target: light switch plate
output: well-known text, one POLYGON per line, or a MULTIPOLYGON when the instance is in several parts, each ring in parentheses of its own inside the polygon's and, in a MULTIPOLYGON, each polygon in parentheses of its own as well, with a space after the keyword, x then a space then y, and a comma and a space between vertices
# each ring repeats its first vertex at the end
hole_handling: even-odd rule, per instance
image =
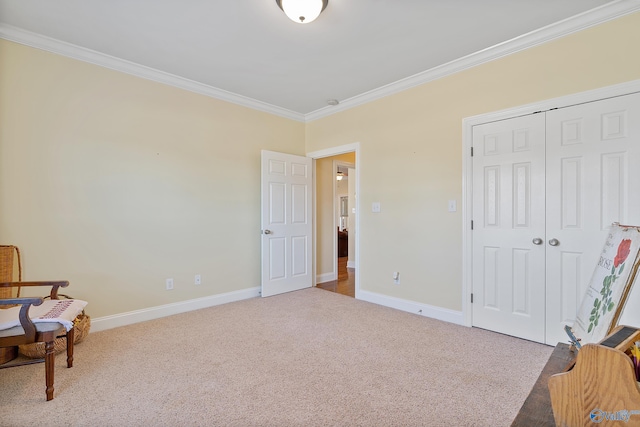
POLYGON ((372 211, 373 213, 377 213, 381 212, 381 206, 380 202, 373 202, 372 205, 372 211))
POLYGON ((456 204, 456 200, 449 200, 448 205, 448 211, 451 212, 456 212, 457 208, 456 204))

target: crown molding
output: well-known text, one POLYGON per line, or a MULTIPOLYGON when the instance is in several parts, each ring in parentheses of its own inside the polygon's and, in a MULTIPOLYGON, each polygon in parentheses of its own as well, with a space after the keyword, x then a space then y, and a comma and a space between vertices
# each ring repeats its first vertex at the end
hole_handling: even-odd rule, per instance
POLYGON ((328 106, 306 114, 299 113, 168 73, 125 60, 8 25, 0 23, 0 38, 93 64, 217 99, 300 122, 310 122, 441 78, 580 31, 632 13, 640 11, 640 0, 618 0, 588 11, 458 59, 342 101, 337 106, 328 106))
POLYGON ((547 26, 447 63, 342 101, 338 105, 325 107, 305 115, 305 121, 309 122, 341 112, 355 107, 447 76, 548 42, 583 30, 632 13, 640 11, 640 0, 618 0, 547 26))
POLYGON ((303 114, 279 107, 191 80, 102 53, 45 36, 5 24, 0 24, 0 38, 89 63, 149 80, 183 89, 192 92, 253 109, 301 122, 306 121, 303 114))

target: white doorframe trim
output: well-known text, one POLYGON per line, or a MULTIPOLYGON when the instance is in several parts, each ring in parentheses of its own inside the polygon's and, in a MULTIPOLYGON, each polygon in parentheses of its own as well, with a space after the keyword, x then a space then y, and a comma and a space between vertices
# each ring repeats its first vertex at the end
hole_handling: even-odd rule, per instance
POLYGON ((470 301, 472 289, 472 240, 471 221, 473 220, 472 203, 473 190, 472 181, 473 175, 471 153, 471 149, 473 141, 473 126, 486 123, 502 120, 557 108, 561 108, 570 106, 633 93, 640 92, 640 79, 628 82, 546 100, 495 112, 481 114, 463 119, 462 158, 462 169, 463 173, 462 180, 462 246, 463 250, 462 257, 462 312, 464 325, 472 327, 472 309, 470 301))
MULTIPOLYGON (((308 152, 306 156, 314 159, 314 163, 313 167, 314 173, 313 177, 314 187, 314 199, 313 208, 315 213, 317 208, 315 199, 316 187, 315 160, 321 158, 334 156, 351 152, 355 152, 356 158, 355 166, 356 172, 355 182, 356 194, 355 200, 356 206, 356 229, 355 250, 356 254, 355 261, 355 298, 359 299, 360 288, 359 273, 360 245, 359 246, 360 238, 360 217, 359 213, 360 187, 360 142, 353 143, 329 148, 312 152, 308 152)), ((314 241, 313 244, 314 252, 313 256, 314 274, 314 278, 316 273, 316 261, 317 257, 315 252, 316 244, 316 219, 314 213, 313 237, 314 241)), ((334 243, 334 256, 336 253, 337 249, 334 243)), ((334 200, 335 198, 335 182, 334 184, 334 200)))

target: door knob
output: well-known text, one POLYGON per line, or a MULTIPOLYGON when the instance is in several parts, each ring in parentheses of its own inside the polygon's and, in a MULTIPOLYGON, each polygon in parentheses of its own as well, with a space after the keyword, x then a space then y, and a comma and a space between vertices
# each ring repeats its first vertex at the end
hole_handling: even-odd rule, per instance
POLYGON ((532 240, 533 244, 537 245, 541 245, 543 242, 544 241, 540 238, 535 238, 532 240))
POLYGON ((267 229, 263 231, 263 234, 272 234, 272 231, 267 229))
POLYGON ((554 238, 548 241, 549 245, 553 246, 557 246, 561 243, 556 239, 554 238))

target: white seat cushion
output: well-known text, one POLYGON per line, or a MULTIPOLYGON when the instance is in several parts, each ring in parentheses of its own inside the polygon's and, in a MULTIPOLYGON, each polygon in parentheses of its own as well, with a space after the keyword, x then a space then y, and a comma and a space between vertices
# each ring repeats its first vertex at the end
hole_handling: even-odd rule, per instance
MULTIPOLYGON (((45 332, 54 331, 58 329, 62 329, 65 327, 61 323, 53 322, 48 322, 44 323, 34 323, 37 332, 45 332)), ((9 329, 0 330, 0 338, 5 337, 15 336, 19 336, 24 335, 24 331, 21 326, 17 326, 9 329)))
MULTIPOLYGON (((39 306, 31 306, 29 310, 29 316, 38 331, 52 330, 61 325, 68 331, 73 327, 73 322, 77 315, 81 313, 88 302, 80 300, 67 299, 65 300, 46 300, 39 306), (48 323, 53 324, 52 329, 44 329, 48 323)), ((22 332, 22 328, 19 321, 19 312, 22 306, 16 306, 11 308, 0 310, 0 336, 11 336, 24 334, 24 332, 12 333, 5 335, 2 331, 6 330, 11 331, 17 327, 22 332)))

